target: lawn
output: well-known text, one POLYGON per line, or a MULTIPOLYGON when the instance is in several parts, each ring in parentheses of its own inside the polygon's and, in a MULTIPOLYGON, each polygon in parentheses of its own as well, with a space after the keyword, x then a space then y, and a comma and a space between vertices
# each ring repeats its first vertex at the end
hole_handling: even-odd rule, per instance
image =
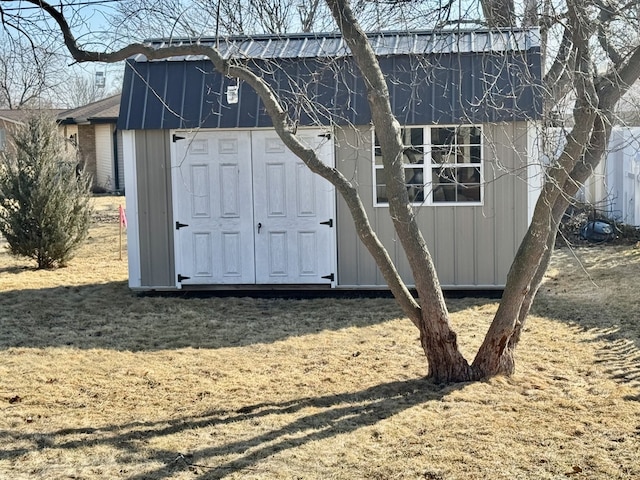
MULTIPOLYGON (((389 298, 272 298, 138 295, 127 288, 126 255, 119 261, 118 197, 96 198, 97 215, 90 239, 67 268, 51 271, 34 271, 29 262, 10 257, 0 240, 0 478, 14 479, 470 479, 640 479, 640 247, 627 246, 562 249, 556 253, 517 354, 517 372, 513 377, 451 386, 434 385, 424 380, 425 360, 418 343, 418 332, 389 298)), ((497 307, 496 299, 456 298, 448 302, 465 354, 471 359, 497 307)))

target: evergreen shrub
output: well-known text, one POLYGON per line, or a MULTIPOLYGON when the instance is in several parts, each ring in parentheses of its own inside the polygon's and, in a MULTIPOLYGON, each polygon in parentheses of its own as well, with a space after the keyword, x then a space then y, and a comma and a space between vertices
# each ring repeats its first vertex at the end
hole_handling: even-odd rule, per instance
POLYGON ((56 121, 45 115, 33 115, 13 137, 13 148, 0 155, 0 232, 7 240, 10 252, 14 255, 35 259, 38 268, 54 268, 66 265, 80 245, 86 240, 91 219, 90 192, 90 179, 85 173, 78 171, 75 147, 65 144, 65 139, 58 133, 56 121))

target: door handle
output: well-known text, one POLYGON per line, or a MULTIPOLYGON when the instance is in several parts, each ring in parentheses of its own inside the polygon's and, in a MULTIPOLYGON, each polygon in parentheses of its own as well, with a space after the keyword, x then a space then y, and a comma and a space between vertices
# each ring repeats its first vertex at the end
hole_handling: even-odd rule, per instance
POLYGON ((257 225, 257 233, 260 234, 260 231, 262 227, 262 225, 263 224, 259 223, 257 225))

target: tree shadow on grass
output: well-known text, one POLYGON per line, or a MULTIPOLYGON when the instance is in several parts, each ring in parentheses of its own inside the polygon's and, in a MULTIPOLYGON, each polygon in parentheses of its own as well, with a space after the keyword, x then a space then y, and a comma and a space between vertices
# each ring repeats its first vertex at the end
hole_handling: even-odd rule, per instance
POLYGON ((234 411, 218 410, 196 417, 153 422, 121 424, 98 429, 84 428, 60 430, 46 433, 16 433, 9 431, 0 431, 5 447, 0 447, 0 460, 10 460, 43 448, 55 449, 59 451, 109 446, 121 451, 122 468, 138 465, 143 461, 163 465, 131 476, 131 480, 170 478, 180 470, 190 470, 204 479, 217 479, 252 468, 268 457, 312 442, 330 438, 376 424, 414 406, 439 399, 455 390, 464 387, 464 384, 442 387, 423 379, 412 379, 378 385, 361 391, 300 399, 278 403, 262 403, 246 406, 234 411), (280 426, 244 439, 201 448, 187 452, 151 448, 152 440, 191 431, 199 432, 203 429, 214 429, 217 433, 227 425, 246 423, 246 432, 252 431, 254 422, 259 421, 280 426), (12 449, 6 447, 10 442, 31 443, 30 447, 12 449), (292 420, 285 424, 282 419, 290 415, 292 420), (304 413, 304 409, 311 409, 312 413, 304 413))
MULTIPOLYGON (((361 297, 329 296, 297 298, 293 297, 256 295, 253 291, 237 297, 214 295, 138 295, 130 290, 124 281, 111 283, 26 290, 13 290, 0 293, 0 349, 15 347, 71 347, 85 349, 108 349, 124 351, 150 351, 181 348, 211 348, 238 347, 259 343, 269 343, 291 337, 353 327, 367 327, 404 317, 395 301, 388 297, 361 297)), ((451 300, 451 310, 455 311, 458 300, 451 300)), ((480 298, 472 301, 478 303, 494 301, 480 298)), ((464 308, 471 304, 465 299, 464 308)))
POLYGON ((4 267, 0 268, 0 274, 17 274, 30 270, 36 270, 36 268, 34 267, 18 266, 12 266, 8 267, 4 267))
POLYGON ((620 302, 616 302, 615 298, 601 303, 595 303, 586 298, 582 301, 550 290, 538 295, 532 313, 567 323, 581 331, 593 334, 592 342, 604 342, 603 346, 597 348, 597 363, 603 365, 607 374, 617 382, 629 385, 638 391, 638 395, 626 397, 632 400, 640 401, 640 305, 631 305, 620 302))

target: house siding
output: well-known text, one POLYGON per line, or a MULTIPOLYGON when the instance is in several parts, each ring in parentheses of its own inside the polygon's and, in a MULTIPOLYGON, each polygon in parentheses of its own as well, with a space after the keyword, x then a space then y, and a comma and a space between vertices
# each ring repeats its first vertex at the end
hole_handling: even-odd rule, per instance
POLYGON ((84 170, 90 174, 93 178, 93 185, 98 186, 97 179, 98 181, 96 157, 96 147, 95 130, 93 125, 77 125, 77 138, 80 162, 83 166, 84 170))
MULTIPOLYGON (((442 285, 449 288, 492 288, 504 286, 508 270, 527 228, 527 203, 528 185, 526 175, 527 122, 483 124, 485 139, 484 151, 485 175, 484 203, 480 206, 422 206, 416 208, 416 217, 434 260, 442 285)), ((413 278, 405 255, 396 237, 387 207, 373 207, 371 139, 370 127, 360 127, 356 129, 340 129, 336 131, 336 167, 348 178, 356 183, 373 227, 386 247, 400 274, 407 283, 413 284, 413 278)), ((337 203, 338 285, 344 287, 384 287, 386 284, 369 253, 357 237, 350 214, 343 200, 339 198, 337 203)))
POLYGON ((116 182, 114 176, 114 155, 112 143, 112 137, 115 125, 111 124, 101 124, 95 125, 96 163, 96 177, 95 182, 98 186, 102 187, 108 191, 112 191, 116 189, 116 182))
POLYGON ((122 131, 116 130, 115 138, 116 144, 117 157, 118 167, 118 183, 117 188, 122 191, 125 187, 125 174, 123 144, 123 140, 122 131))
POLYGON ((15 151, 12 138, 16 131, 20 128, 20 124, 4 120, 0 118, 0 152, 3 152, 7 154, 13 154, 15 151))

